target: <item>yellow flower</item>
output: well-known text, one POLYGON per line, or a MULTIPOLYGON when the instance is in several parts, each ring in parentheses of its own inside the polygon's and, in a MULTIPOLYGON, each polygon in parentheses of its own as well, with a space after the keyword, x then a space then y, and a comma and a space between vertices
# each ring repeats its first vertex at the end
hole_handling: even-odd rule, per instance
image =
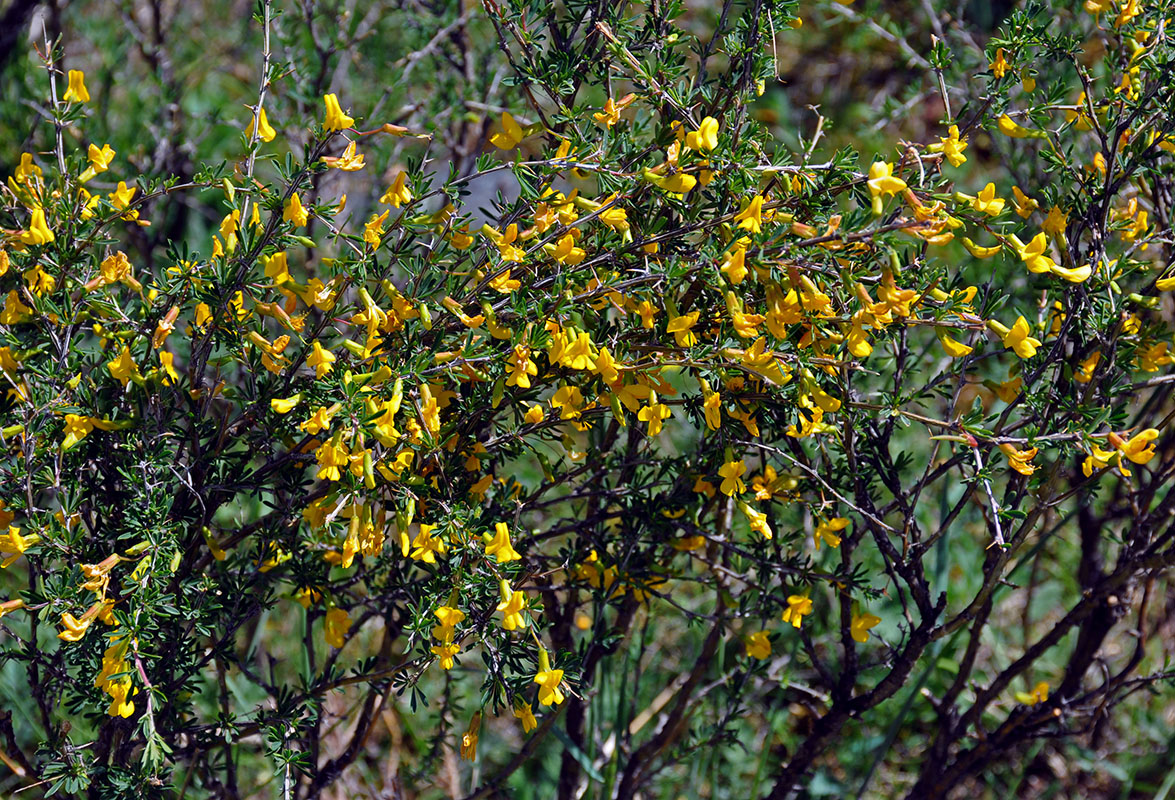
POLYGON ((520 554, 514 549, 510 540, 508 525, 498 521, 495 525, 495 531, 493 535, 487 534, 483 535, 487 555, 493 555, 499 563, 503 563, 521 559, 520 554))
POLYGON ((111 375, 121 383, 124 389, 131 380, 141 380, 141 375, 138 367, 130 354, 129 347, 124 345, 118 357, 108 362, 106 366, 111 375))
POLYGON ((719 488, 726 496, 732 496, 736 494, 742 494, 746 488, 745 484, 741 477, 746 471, 746 465, 741 459, 725 462, 718 470, 719 476, 723 479, 719 488))
POLYGON ((509 631, 526 627, 526 617, 523 612, 527 609, 526 597, 523 593, 512 590, 508 582, 504 579, 500 581, 501 602, 497 605, 496 610, 502 613, 503 617, 501 624, 504 629, 509 631))
POLYGON ((84 183, 91 179, 98 174, 107 170, 116 152, 109 144, 105 144, 100 148, 92 142, 88 147, 88 156, 90 165, 79 177, 79 182, 84 183))
POLYGON ((1074 380, 1079 383, 1085 384, 1091 380, 1094 372, 1101 358, 1101 351, 1096 351, 1088 357, 1080 362, 1077 369, 1074 374, 1074 380))
POLYGON ((620 121, 620 108, 610 96, 601 112, 593 114, 594 120, 600 125, 606 128, 610 128, 620 121))
POLYGON ((271 142, 276 136, 276 131, 268 122, 266 113, 264 108, 261 108, 257 114, 251 118, 245 134, 251 139, 254 133, 255 123, 258 131, 258 138, 265 142, 271 142))
POLYGON ((957 168, 968 160, 962 153, 968 148, 967 137, 959 138, 959 130, 957 124, 949 127, 948 137, 940 139, 937 144, 932 144, 927 147, 928 152, 942 152, 949 163, 957 168))
POLYGON ((745 208, 734 216, 734 221, 738 223, 738 228, 747 230, 756 234, 760 233, 763 217, 763 211, 764 197, 761 195, 756 195, 748 204, 745 208))
POLYGON ((276 413, 284 415, 288 413, 300 403, 302 398, 301 394, 296 394, 288 398, 272 398, 270 402, 272 410, 276 413))
POLYGON ((971 353, 973 349, 972 347, 959 342, 950 337, 943 329, 939 328, 935 332, 937 337, 948 356, 952 358, 961 358, 971 353))
POLYGON ((1017 214, 1026 220, 1031 214, 1035 210, 1039 207, 1037 201, 1029 197, 1022 192, 1018 186, 1013 186, 1013 204, 1017 214))
POLYGON ((311 417, 300 424, 299 428, 303 431, 311 435, 315 435, 329 428, 331 416, 339 409, 333 406, 330 408, 319 406, 311 417))
POLYGON ((326 114, 324 124, 324 129, 329 132, 340 131, 352 127, 355 120, 342 111, 336 94, 332 93, 324 96, 324 100, 326 108, 326 114))
POLYGON ((752 633, 746 637, 744 641, 746 656, 759 660, 764 660, 770 657, 772 648, 770 640, 767 632, 762 630, 752 633))
POLYGON ((1003 48, 999 48, 996 53, 996 57, 990 64, 990 69, 996 79, 1002 79, 1009 67, 1009 63, 1005 60, 1003 48))
POLYGON ((1037 130, 1029 129, 1021 126, 1013 120, 1005 113, 1000 116, 996 121, 997 129, 1003 134, 1012 138, 1047 138, 1047 133, 1037 130))
POLYGON ((741 510, 747 518, 751 529, 769 540, 773 538, 773 532, 768 521, 766 513, 758 511, 740 500, 738 504, 741 510))
POLYGON ((697 179, 692 175, 681 172, 675 172, 668 176, 663 176, 652 173, 648 173, 649 180, 655 185, 667 192, 673 194, 684 195, 697 185, 697 179))
POLYGON ((404 170, 398 173, 394 182, 380 198, 380 203, 389 204, 398 209, 403 205, 410 203, 413 198, 411 191, 406 185, 407 174, 404 170))
POLYGON ((517 386, 524 389, 531 388, 530 377, 538 374, 537 367, 530 357, 530 348, 522 343, 514 346, 507 360, 508 366, 511 371, 506 380, 506 386, 517 386))
POLYGON ((501 150, 510 150, 517 146, 524 137, 523 131, 517 122, 509 112, 503 112, 500 121, 500 129, 489 137, 492 145, 501 150))
POLYGON ((356 142, 352 141, 348 143, 341 155, 337 157, 323 157, 322 160, 329 168, 336 168, 348 172, 352 172, 360 170, 365 166, 365 155, 357 153, 357 147, 356 142))
POLYGON ((425 524, 421 524, 417 535, 413 540, 411 545, 413 549, 410 555, 411 559, 431 564, 436 564, 436 555, 445 555, 447 551, 447 546, 444 540, 438 537, 433 537, 432 532, 436 526, 425 524))
POLYGON ((1042 226, 1044 232, 1051 236, 1055 237, 1064 233, 1068 219, 1068 214, 1062 211, 1058 206, 1054 205, 1049 211, 1042 226))
POLYGON ((482 716, 482 711, 477 711, 472 718, 468 730, 462 737, 460 749, 460 754, 463 759, 471 761, 476 760, 479 732, 482 716))
POLYGON ((25 244, 46 244, 54 241, 55 237, 53 233, 47 226, 44 210, 40 207, 32 209, 30 216, 29 228, 21 234, 21 241, 25 244))
POLYGON ((907 184, 902 180, 893 176, 893 164, 881 161, 872 163, 868 173, 867 185, 873 198, 872 207, 875 215, 880 215, 882 208, 882 198, 902 192, 907 188, 907 184))
POLYGON ((677 345, 681 347, 691 347, 697 344, 697 338, 692 329, 697 323, 700 316, 700 311, 695 311, 688 314, 680 315, 670 320, 667 326, 667 332, 673 334, 677 345))
POLYGON ((586 251, 575 245, 575 238, 570 232, 561 237, 557 243, 550 251, 551 255, 558 262, 570 266, 575 266, 582 262, 586 256, 586 251))
POLYGON ((542 421, 545 415, 542 406, 536 404, 531 406, 524 415, 524 420, 530 424, 537 424, 542 421))
POLYGON ((560 687, 564 673, 562 669, 552 669, 549 662, 549 657, 545 648, 540 646, 538 655, 539 669, 533 680, 534 683, 539 684, 539 702, 541 706, 560 705, 566 697, 560 687))
POLYGON ((1145 464, 1156 454, 1154 441, 1159 437, 1159 431, 1153 428, 1144 430, 1132 437, 1117 449, 1131 461, 1137 464, 1145 464))
POLYGON ((454 665, 454 658, 460 651, 460 645, 452 642, 448 642, 438 645, 430 646, 430 650, 438 659, 442 668, 449 671, 454 665))
POLYGON ((532 706, 528 703, 519 701, 513 708, 513 715, 521 721, 524 733, 528 733, 537 727, 537 721, 533 713, 532 706))
POLYGON ((65 436, 61 446, 62 451, 70 449, 87 436, 93 430, 94 426, 90 417, 71 414, 66 414, 64 418, 65 426, 65 436))
POLYGON ((64 612, 61 616, 61 624, 66 629, 58 633, 58 638, 63 641, 70 642, 76 642, 83 638, 94 618, 94 614, 88 613, 84 614, 80 619, 76 618, 69 612, 64 612))
POLYGON ((90 101, 90 95, 84 83, 84 72, 80 70, 70 70, 68 73, 68 87, 62 98, 66 102, 74 102, 85 103, 90 101))
POLYGON ((724 253, 720 271, 726 275, 734 285, 739 285, 745 278, 748 272, 745 263, 746 252, 745 239, 738 239, 731 248, 724 253))
POLYGON ((1037 470, 1035 466, 1029 463, 1038 453, 1038 448, 1032 448, 1025 450, 1018 450, 1013 445, 1005 443, 999 445, 999 449, 1006 457, 1011 468, 1020 474, 1028 476, 1033 474, 1037 470))
POLYGON ((365 242, 373 248, 378 248, 381 242, 383 234, 383 226, 390 214, 390 210, 386 210, 380 215, 373 214, 369 220, 365 225, 363 237, 365 242))
POLYGON ((345 637, 352 624, 347 611, 341 608, 333 607, 326 612, 324 626, 324 637, 327 644, 337 649, 342 649, 345 643, 345 637))
POLYGON ((850 519, 837 517, 830 520, 820 520, 814 533, 814 540, 815 548, 819 551, 821 539, 831 548, 838 548, 841 542, 841 537, 836 533, 843 530, 850 524, 850 519))
POLYGON ((120 211, 126 211, 122 216, 122 218, 129 221, 137 219, 138 215, 138 210, 127 210, 137 190, 136 188, 127 186, 125 181, 120 181, 115 191, 108 196, 113 206, 120 211))
POLYGON ((440 624, 434 627, 431 632, 433 637, 443 642, 450 642, 455 638, 455 627, 465 619, 466 613, 457 608, 446 606, 441 606, 433 611, 440 624))
POLYGON ((662 430, 664 420, 672 416, 672 412, 668 405, 658 402, 656 392, 650 391, 647 405, 638 412, 638 420, 648 423, 647 436, 657 436, 662 430))
POLYGON ((782 619, 785 623, 789 623, 798 630, 801 626, 803 617, 811 613, 813 609, 813 603, 809 597, 801 595, 791 595, 787 598, 788 608, 783 612, 782 619))
POLYGON ((1019 692, 1015 692, 1015 697, 1018 702, 1029 706, 1033 706, 1042 703, 1047 702, 1049 695, 1049 684, 1042 681, 1035 685, 1031 693, 1019 692))
POLYGON ((996 216, 1003 211, 1005 200, 996 196, 996 188, 994 182, 989 182, 971 202, 972 209, 977 212, 984 213, 990 216, 996 216))
POLYGON ((852 616, 850 630, 852 638, 859 643, 864 643, 868 641, 869 635, 869 630, 877 625, 882 620, 878 617, 869 613, 859 615, 854 613, 852 616))
POLYGON ((1021 359, 1030 359, 1036 355, 1037 348, 1041 346, 1041 341, 1029 335, 1030 329, 1025 318, 1021 315, 1011 329, 1004 328, 1002 335, 1002 340, 1005 347, 1014 351, 1021 359))
POLYGON ((722 415, 722 406, 721 395, 717 392, 705 392, 705 398, 703 404, 704 413, 707 426, 710 430, 717 430, 721 427, 722 415))
POLYGON ((316 378, 320 379, 332 371, 336 357, 331 351, 324 349, 317 340, 312 343, 312 350, 306 361, 307 365, 314 368, 316 373, 316 378))
POLYGON ((308 212, 303 207, 299 195, 295 191, 285 203, 283 209, 283 221, 292 222, 297 227, 301 227, 306 225, 308 221, 308 212))
POLYGON ((714 118, 707 115, 701 122, 697 131, 688 133, 685 138, 685 146, 691 149, 704 152, 711 151, 717 147, 717 137, 720 123, 714 118))

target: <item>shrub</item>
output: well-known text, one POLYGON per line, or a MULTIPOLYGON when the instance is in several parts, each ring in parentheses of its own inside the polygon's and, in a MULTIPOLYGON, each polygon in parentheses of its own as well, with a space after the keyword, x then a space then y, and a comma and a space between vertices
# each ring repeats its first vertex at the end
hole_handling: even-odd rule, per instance
MULTIPOLYGON (((1142 698, 1167 690, 1168 572, 1175 559, 1172 507, 1172 153, 1175 149, 1170 5, 1111 0, 1018 9, 994 35, 940 12, 899 25, 870 8, 757 0, 698 14, 673 1, 640 5, 512 0, 433 12, 260 2, 238 53, 258 76, 243 113, 229 90, 191 89, 235 127, 139 124, 194 115, 159 23, 127 11, 127 27, 158 87, 136 95, 111 42, 88 72, 65 67, 68 39, 49 32, 39 72, 18 60, 25 141, 0 202, 0 365, 4 372, 0 632, 7 714, 0 722, 8 787, 62 797, 316 797, 341 789, 427 796, 789 796, 795 791, 941 797, 984 781, 1006 792, 1046 774, 1049 754, 1077 760, 1134 746, 1115 727, 1158 710, 1142 698), (859 133, 819 114, 774 133, 769 122, 780 46, 798 48, 815 21, 849 26, 871 52, 901 54, 912 90, 869 112, 879 125, 859 133), (917 142, 898 138, 886 121, 921 106, 935 110, 917 142), (480 209, 475 191, 500 178, 513 186, 480 209), (432 89, 401 110, 412 71, 432 89)), ((1137 757, 1114 779, 1143 786, 1163 769, 1137 757)))

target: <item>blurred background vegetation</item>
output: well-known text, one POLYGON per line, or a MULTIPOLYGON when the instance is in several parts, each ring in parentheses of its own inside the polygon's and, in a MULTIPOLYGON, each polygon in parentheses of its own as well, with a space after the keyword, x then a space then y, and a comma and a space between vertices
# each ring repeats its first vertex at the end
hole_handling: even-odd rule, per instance
MULTIPOLYGON (((45 149, 44 110, 28 98, 43 97, 45 41, 61 38, 66 56, 61 69, 84 69, 92 97, 85 133, 94 142, 107 142, 142 175, 190 179, 203 165, 239 159, 248 105, 255 102, 262 42, 248 0, 109 0, 105 2, 0 0, 0 174, 10 175, 22 152, 45 149)), ((300 153, 310 136, 298 121, 317 118, 323 93, 338 92, 344 108, 362 109, 371 126, 387 122, 432 135, 431 141, 377 137, 364 149, 385 174, 378 179, 335 171, 315 189, 325 197, 347 194, 354 220, 365 219, 381 190, 403 166, 470 174, 501 110, 520 111, 519 92, 481 3, 470 0, 297 0, 276 19, 274 52, 290 69, 267 114, 291 152, 300 153)), ((951 40, 955 76, 987 69, 983 46, 1011 9, 1012 2, 869 1, 803 3, 801 35, 779 31, 773 43, 778 76, 751 110, 785 147, 829 154, 850 145, 869 159, 901 140, 925 142, 941 134, 942 103, 926 58, 934 36, 951 40)), ((621 644, 622 657, 600 663, 585 724, 591 748, 546 747, 513 775, 502 796, 525 800, 549 797, 567 752, 583 767, 586 797, 602 796, 611 752, 657 720, 675 680, 698 656, 704 631, 662 602, 642 608, 635 635, 621 644)), ((1175 783, 1175 700, 1168 691, 1155 702, 1129 705, 1114 721, 1079 739, 1037 743, 984 775, 967 792, 982 796, 1166 798, 1175 783)), ((774 766, 817 716, 822 697, 808 697, 789 679, 801 638, 786 644, 765 691, 791 692, 791 704, 762 703, 778 711, 762 715, 749 695, 725 746, 688 749, 661 773, 657 797, 747 798, 764 793, 774 766)), ((923 687, 941 695, 959 667, 949 656, 930 660, 915 681, 884 704, 867 724, 851 723, 806 790, 810 797, 893 797, 910 787, 903 763, 923 749, 935 723, 933 710, 919 699, 923 687)), ((409 695, 387 706, 355 769, 329 789, 333 798, 462 797, 478 780, 438 736, 439 707, 409 711, 409 695), (422 785, 417 776, 431 773, 441 761, 436 785, 422 785)), ((1069 520, 1061 518, 1011 574, 994 617, 1019 623, 992 627, 977 657, 979 674, 993 674, 1006 665, 1005 649, 1017 649, 1056 619, 1056 594, 1073 592, 1079 548, 1064 535, 1069 520)), ((165 240, 204 242, 219 222, 212 205, 175 192, 152 211, 153 226, 133 233, 142 258, 157 257, 165 240)), ((306 621, 298 614, 267 614, 241 632, 241 644, 258 669, 294 675, 306 621)), ((934 584, 955 597, 971 598, 983 576, 962 566, 983 560, 985 528, 976 513, 974 536, 945 536, 936 546, 934 584)), ((524 740, 513 718, 486 719, 481 735, 481 762, 503 763, 521 748, 524 740)), ((1175 597, 1166 578, 1153 588, 1155 631, 1152 668, 1162 665, 1162 642, 1175 638, 1175 597)), ((982 131, 971 140, 973 190, 988 178, 1017 170, 982 131)), ((18 743, 37 739, 37 721, 23 713, 12 664, 0 670, 0 691, 18 743)), ((325 748, 346 742, 359 690, 334 693, 327 701, 325 748)), ((276 779, 259 747, 254 760, 238 765, 243 794, 270 797, 276 779)), ((690 0, 679 22, 702 37, 715 27, 722 4, 690 0)), ((518 194, 509 170, 473 185, 475 205, 518 194)), ((925 497, 927 529, 959 500, 964 487, 945 484, 938 498, 925 497)), ((696 712, 716 724, 730 709, 719 682, 696 712)), ((520 464, 516 479, 531 486, 542 476, 531 464, 520 464)), ((683 580, 673 599, 689 609, 698 601, 683 580)), ((737 657, 742 645, 734 639, 714 656, 720 662, 737 657)), ((1121 632, 1106 654, 1111 659, 1133 645, 1121 632)), ((241 706, 264 700, 239 681, 241 706)), ((964 83, 952 85, 960 104, 975 103, 964 83)), ((7 795, 10 776, 0 774, 0 795, 7 795)), ((259 509, 239 508, 242 521, 259 509)), ((600 104, 603 94, 580 100, 600 104)))

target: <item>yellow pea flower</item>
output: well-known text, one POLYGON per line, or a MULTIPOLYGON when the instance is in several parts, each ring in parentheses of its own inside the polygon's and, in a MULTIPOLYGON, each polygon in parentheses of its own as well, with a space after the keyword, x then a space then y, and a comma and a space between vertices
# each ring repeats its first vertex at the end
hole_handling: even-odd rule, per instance
POLYGON ((332 93, 324 95, 324 101, 326 108, 326 114, 324 124, 324 129, 329 132, 339 131, 350 128, 354 125, 355 120, 343 112, 341 108, 336 93, 332 93))
POLYGON ((404 171, 400 171, 393 183, 381 197, 380 202, 385 204, 389 204, 398 209, 403 205, 410 203, 414 197, 406 184, 408 174, 404 171))
POLYGON ((501 622, 503 629, 510 631, 526 627, 526 617, 524 613, 527 607, 526 597, 523 592, 512 590, 508 582, 503 579, 500 583, 501 602, 496 606, 496 611, 501 612, 503 617, 501 622))
POLYGON ((837 517, 830 520, 820 520, 814 532, 814 543, 816 550, 820 549, 821 539, 831 548, 838 548, 841 543, 841 537, 837 534, 850 524, 850 519, 837 517))
POLYGON ((880 623, 881 619, 873 614, 866 613, 861 615, 853 614, 851 621, 850 630, 852 638, 859 643, 864 643, 868 641, 869 635, 869 630, 880 623))
POLYGON ((324 637, 327 644, 336 649, 342 649, 345 643, 345 637, 352 624, 347 611, 341 608, 333 607, 326 612, 324 624, 324 637))
POLYGON ((496 522, 494 535, 486 534, 482 535, 485 545, 486 554, 495 556, 498 564, 521 559, 520 555, 513 547, 510 539, 508 525, 503 522, 496 522))
POLYGON ((463 759, 471 761, 476 760, 479 732, 482 716, 482 711, 477 711, 472 718, 468 730, 463 734, 460 749, 460 754, 463 759))
POLYGON ((767 632, 762 630, 750 634, 744 639, 745 652, 748 657, 760 660, 764 660, 770 657, 772 649, 771 643, 767 632))
POLYGON ((85 103, 90 101, 90 95, 84 83, 85 76, 83 71, 79 70, 70 70, 68 73, 68 87, 62 98, 66 102, 72 102, 85 103))
POLYGON ((106 366, 111 375, 121 383, 124 389, 131 380, 142 380, 138 365, 133 360, 128 346, 124 345, 120 354, 114 359, 108 362, 106 366))
POLYGON ((1030 476, 1035 472, 1036 467, 1029 463, 1038 453, 1038 448, 1031 448, 1024 450, 1018 450, 1011 444, 1006 443, 998 445, 1000 450, 1008 460, 1010 468, 1023 475, 1030 476))
POLYGON ((513 713, 515 717, 521 721, 524 733, 528 733, 537 727, 537 721, 533 713, 532 706, 528 703, 519 701, 513 708, 513 713))
POLYGON ((700 122, 698 130, 687 134, 685 138, 685 147, 702 152, 711 151, 717 147, 717 136, 719 128, 719 122, 713 117, 707 116, 700 122))
POLYGON ((302 204, 298 193, 294 192, 285 203, 283 209, 283 221, 291 222, 297 227, 302 227, 306 225, 308 221, 308 214, 302 204))
POLYGON ((1041 346, 1041 341, 1029 335, 1031 330, 1025 318, 1021 315, 1011 329, 994 320, 988 322, 988 327, 1000 335, 1005 348, 1013 350, 1021 359, 1030 359, 1036 355, 1037 348, 1041 346))
POLYGON ((44 210, 39 207, 31 210, 29 228, 21 234, 21 241, 25 244, 39 245, 53 242, 55 238, 54 234, 47 226, 44 210))
POLYGON ((802 624, 803 617, 811 613, 813 609, 813 605, 812 601, 809 597, 802 595, 790 595, 787 599, 788 608, 783 611, 782 620, 786 623, 790 623, 794 628, 799 629, 802 624))
POLYGON ((870 167, 868 172, 867 185, 872 196, 872 208, 875 215, 880 215, 882 210, 882 198, 902 192, 907 188, 907 184, 901 179, 893 176, 893 165, 883 161, 876 161, 870 167))
POLYGON ((314 367, 317 379, 321 379, 332 371, 336 357, 331 351, 327 350, 321 346, 320 342, 316 340, 312 345, 312 350, 306 361, 307 366, 314 367))
POLYGON ((745 208, 734 216, 734 221, 738 223, 738 228, 746 230, 756 234, 760 233, 762 228, 764 196, 756 195, 748 204, 745 208))
POLYGON ((254 134, 254 129, 256 125, 258 138, 265 142, 271 142, 276 136, 276 130, 272 127, 268 121, 265 109, 261 108, 257 114, 252 116, 246 130, 246 135, 251 140, 254 134))
POLYGON ((974 211, 987 214, 989 216, 996 216, 1002 212, 1006 201, 996 195, 996 188, 994 182, 989 182, 979 194, 971 200, 971 206, 974 211))
POLYGON ((948 137, 944 138, 940 137, 939 142, 928 146, 927 150, 932 153, 941 152, 952 166, 959 167, 968 160, 963 154, 969 145, 966 137, 959 138, 959 130, 957 125, 951 125, 948 132, 948 137))
POLYGON ((524 137, 521 127, 509 112, 503 112, 500 119, 499 130, 490 136, 490 143, 500 150, 510 150, 517 146, 524 137))
POLYGON ((90 165, 79 177, 79 182, 84 183, 108 169, 115 154, 113 149, 109 144, 105 144, 100 148, 92 142, 88 147, 88 157, 90 165))
POLYGON ((724 495, 731 496, 745 492, 746 486, 741 476, 746 472, 746 464, 741 460, 733 460, 725 463, 718 469, 718 473, 722 480, 720 489, 724 495))
POLYGON ((564 673, 562 669, 552 669, 549 660, 549 655, 545 648, 540 645, 538 657, 539 666, 538 671, 533 680, 534 683, 539 684, 539 702, 541 706, 559 705, 564 701, 565 697, 564 693, 560 687, 564 673))
POLYGON ((336 168, 346 172, 351 172, 358 171, 364 168, 365 164, 365 155, 357 153, 357 146, 355 141, 350 141, 340 156, 334 157, 326 156, 321 160, 331 168, 336 168))
POLYGON ((937 328, 935 332, 937 337, 945 352, 952 358, 960 358, 969 354, 973 351, 973 347, 959 342, 952 338, 941 328, 937 328))
POLYGON ((1019 692, 1015 692, 1015 697, 1018 702, 1029 706, 1033 706, 1042 703, 1047 702, 1049 695, 1049 684, 1046 682, 1040 682, 1034 686, 1032 693, 1019 692))
POLYGON ((1012 138, 1047 138, 1047 133, 1043 131, 1030 129, 1024 127, 1012 120, 1010 116, 1005 113, 998 118, 996 122, 997 128, 1001 133, 1012 138))

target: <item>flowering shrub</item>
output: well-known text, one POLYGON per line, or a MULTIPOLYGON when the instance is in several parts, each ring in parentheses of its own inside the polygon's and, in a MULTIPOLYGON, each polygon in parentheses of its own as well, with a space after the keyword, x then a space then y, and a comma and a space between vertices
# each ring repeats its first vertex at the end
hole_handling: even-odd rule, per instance
POLYGON ((25 98, 41 112, 0 196, 0 367, 4 371, 0 633, 7 701, 0 729, 8 787, 63 797, 317 797, 354 778, 391 796, 789 796, 796 790, 941 797, 988 773, 1012 786, 1014 758, 1104 745, 1120 705, 1145 710, 1144 691, 1167 692, 1165 593, 1175 555, 1172 509, 1172 219, 1175 87, 1170 4, 1117 0, 1018 11, 989 37, 935 10, 910 32, 850 3, 808 9, 778 0, 726 4, 702 22, 674 1, 643 6, 504 0, 417 20, 425 38, 381 75, 392 84, 432 63, 440 103, 465 102, 459 115, 398 111, 335 67, 381 25, 379 3, 331 28, 318 5, 260 2, 255 16, 257 80, 246 111, 224 110, 238 137, 208 146, 173 138, 153 161, 124 129, 95 132, 97 73, 64 67, 63 39, 47 41, 25 98), (942 116, 922 141, 888 140, 874 152, 824 147, 826 118, 777 135, 759 111, 775 90, 778 51, 816 22, 846 24, 905 54, 942 116), (484 209, 469 200, 481 181, 508 177, 515 189, 484 209), (501 67, 475 107, 473 55, 501 67))

